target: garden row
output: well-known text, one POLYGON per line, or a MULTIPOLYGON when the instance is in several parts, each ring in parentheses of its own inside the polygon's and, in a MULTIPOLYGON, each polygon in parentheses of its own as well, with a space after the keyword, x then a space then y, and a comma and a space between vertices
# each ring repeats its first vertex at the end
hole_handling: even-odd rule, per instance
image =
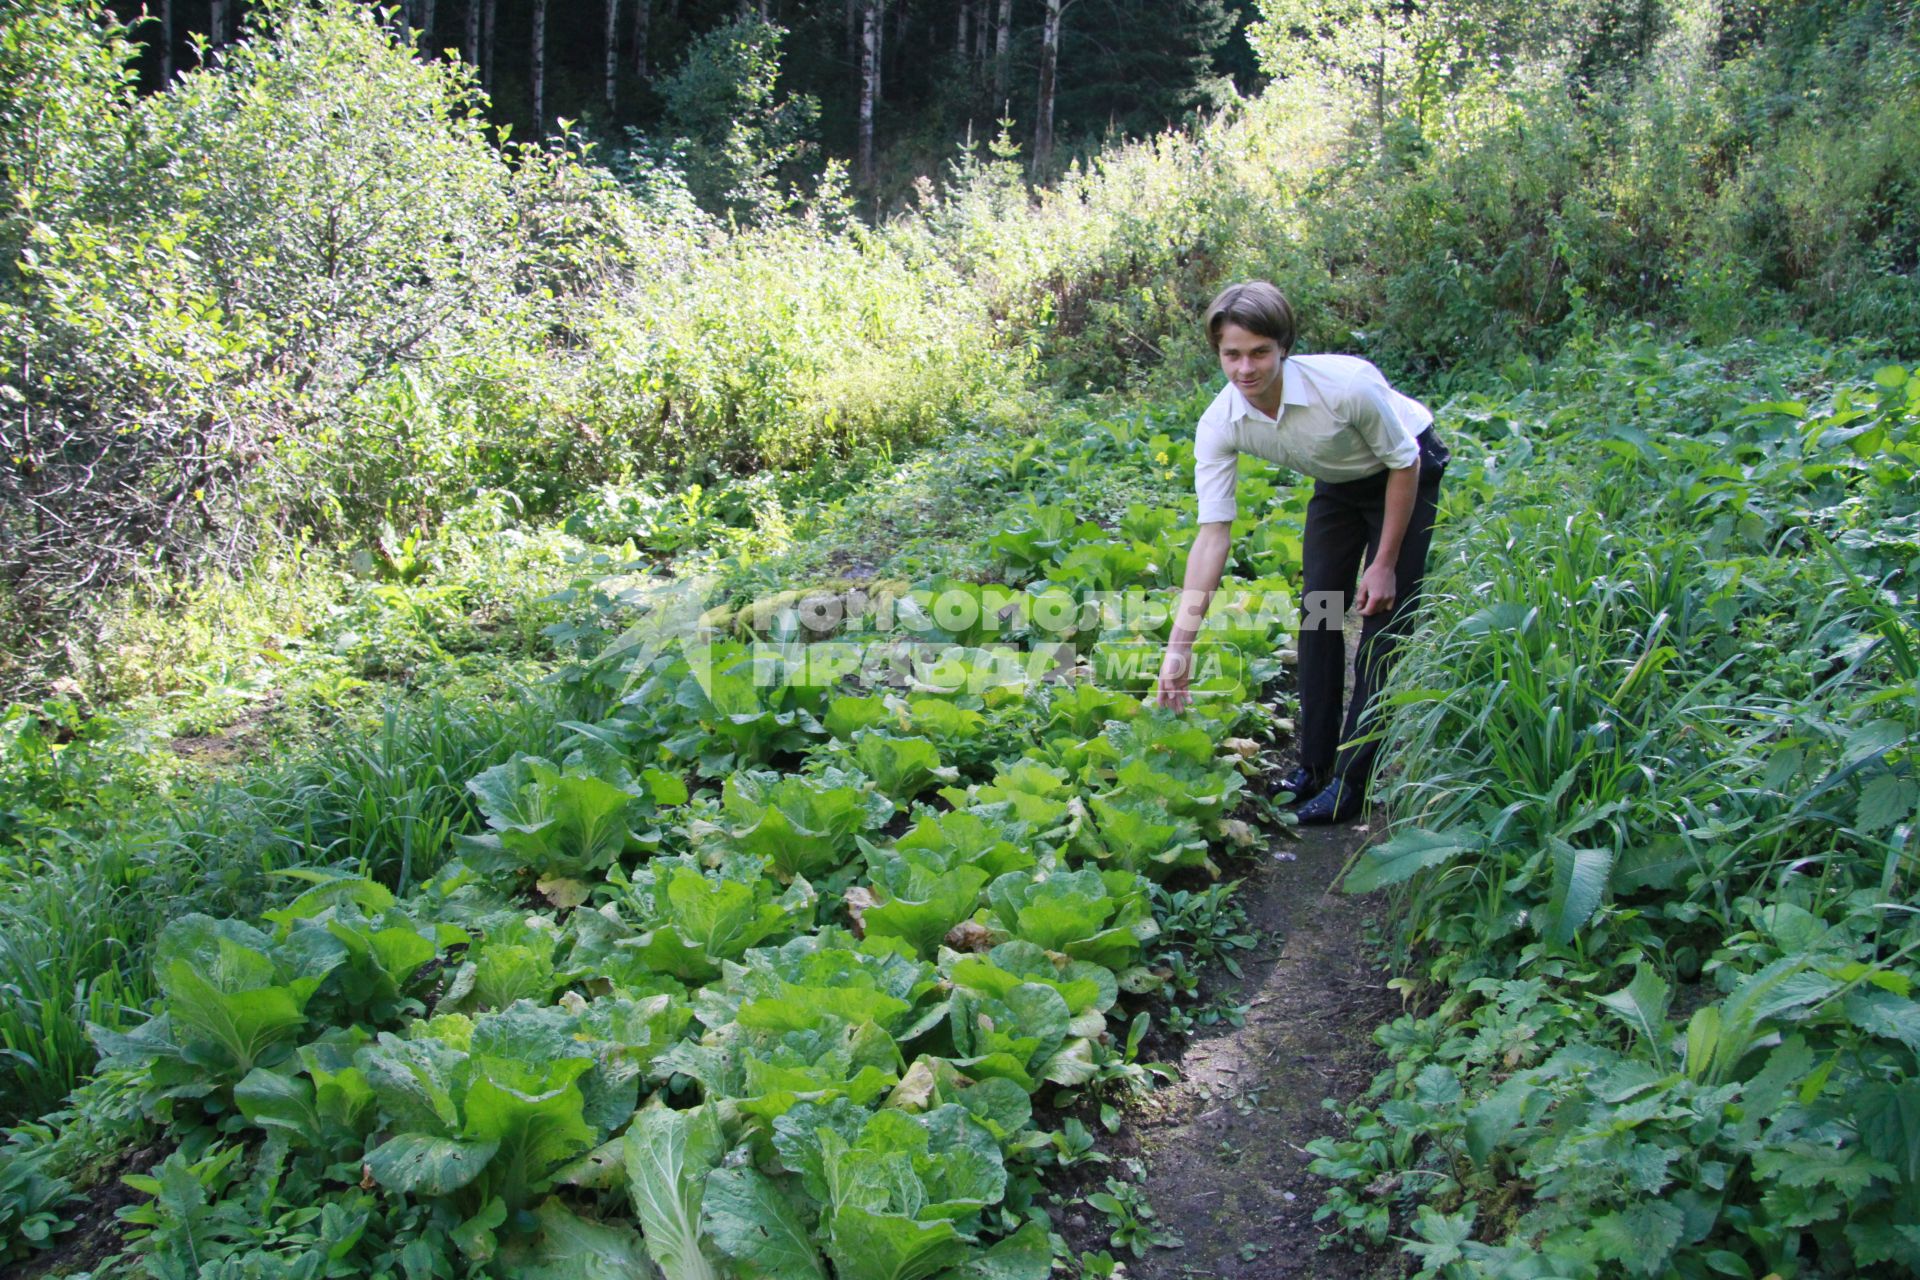
MULTIPOLYGON (((108 1059, 78 1109, 111 1097, 150 1116, 171 1155, 132 1184, 152 1198, 129 1211, 131 1263, 150 1273, 447 1274, 482 1264, 510 1274, 632 1274, 648 1255, 669 1274, 1043 1276, 1055 1252, 1037 1174, 1085 1151, 1076 1121, 1048 1129, 1045 1110, 1143 1084, 1144 1001, 1216 941, 1179 925, 1167 881, 1209 882, 1217 852, 1252 835, 1230 817, 1258 760, 1261 710, 1246 689, 1278 674, 1288 617, 1249 598, 1220 639, 1212 697, 1184 720, 1153 712, 1098 671, 1138 672, 1165 632, 1139 587, 1160 596, 1186 538, 1173 513, 1131 503, 1110 530, 1049 503, 1022 502, 989 542, 1015 586, 930 579, 807 636, 818 615, 796 605, 708 616, 736 629, 613 643, 564 672, 566 720, 545 756, 522 751, 464 781, 482 822, 449 862, 288 865, 294 898, 254 919, 187 914, 161 930, 151 954, 158 1015, 130 1031, 96 1030, 108 1059)), ((1151 459, 1154 483, 1178 483, 1180 446, 1137 419, 1103 424, 1055 451, 1009 451, 1041 499, 1100 457, 1151 459)), ((11 1160, 10 1230, 53 1231, 62 1189, 26 1130, 11 1160)), ((1286 574, 1286 540, 1248 540, 1248 568, 1286 574)))

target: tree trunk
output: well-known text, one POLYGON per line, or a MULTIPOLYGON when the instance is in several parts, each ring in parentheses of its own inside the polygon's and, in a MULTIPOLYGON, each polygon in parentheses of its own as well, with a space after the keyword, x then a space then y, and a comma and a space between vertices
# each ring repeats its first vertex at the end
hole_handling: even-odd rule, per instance
POLYGON ((634 28, 634 40, 633 63, 636 77, 644 83, 650 82, 649 53, 650 15, 653 0, 637 0, 634 28))
POLYGON ((469 65, 477 68, 480 64, 480 0, 468 0, 465 17, 464 56, 469 65))
POLYGON ((604 71, 604 98, 610 124, 615 113, 617 104, 618 48, 619 36, 619 10, 620 0, 606 0, 604 47, 605 54, 604 71))
POLYGON ((874 44, 872 79, 872 94, 876 105, 883 95, 885 47, 886 0, 871 0, 871 7, 875 14, 872 39, 874 44))
POLYGON ((430 54, 434 51, 432 43, 436 17, 436 0, 422 0, 421 9, 421 22, 419 34, 419 45, 422 51, 430 54))
POLYGON ((230 0, 210 0, 209 31, 208 40, 210 47, 218 48, 227 42, 228 9, 230 0))
POLYGON ((1054 106, 1059 37, 1063 0, 1046 0, 1037 102, 1033 165, 1036 178, 1044 177, 1051 164, 1053 143, 1054 106))
POLYGON ((497 0, 476 0, 482 7, 481 56, 479 62, 483 89, 491 93, 495 86, 496 20, 497 0))
POLYGON ((533 0, 531 48, 531 86, 535 136, 541 138, 546 137, 545 100, 545 58, 546 24, 548 0, 533 0))
POLYGON ((995 33, 993 82, 994 94, 994 110, 1005 111, 1007 106, 1007 81, 1010 58, 1010 38, 1013 0, 1000 0, 995 33))
MULTIPOLYGON (((1376 63, 1376 135, 1384 139, 1384 125, 1386 89, 1388 24, 1385 10, 1376 10, 1380 29, 1376 63)), ((1382 155, 1384 160, 1385 152, 1383 148, 1382 155)))
POLYGON ((174 28, 172 0, 160 0, 160 29, 161 79, 163 86, 170 86, 174 76, 174 28))
POLYGON ((863 187, 870 191, 874 184, 874 119, 878 82, 878 44, 879 0, 862 0, 861 21, 859 118, 858 131, 858 177, 863 187))
POLYGON ((964 62, 968 53, 970 44, 970 31, 971 5, 970 0, 964 0, 957 8, 956 49, 964 62))

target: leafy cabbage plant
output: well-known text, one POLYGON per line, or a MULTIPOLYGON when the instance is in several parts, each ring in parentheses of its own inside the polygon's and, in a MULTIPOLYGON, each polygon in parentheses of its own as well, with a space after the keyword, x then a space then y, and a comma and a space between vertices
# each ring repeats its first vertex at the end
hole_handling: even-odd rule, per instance
POLYGON ((827 1104, 801 1103, 775 1121, 774 1145, 784 1168, 798 1175, 802 1189, 820 1208, 818 1233, 840 1280, 896 1280, 914 1276, 956 1280, 964 1273, 1003 1276, 1008 1280, 1041 1280, 1051 1266, 1044 1233, 1032 1224, 984 1253, 978 1249, 981 1213, 1003 1201, 1008 1181, 999 1146, 990 1131, 964 1106, 949 1103, 915 1115, 891 1108, 869 1112, 840 1099, 827 1104))
POLYGON ((683 652, 690 677, 681 680, 675 691, 675 705, 694 716, 697 724, 665 745, 680 758, 695 758, 706 776, 721 776, 736 768, 765 764, 783 753, 801 750, 827 734, 817 717, 825 701, 825 689, 807 682, 805 664, 767 645, 748 646, 730 641, 689 647, 683 652))
POLYGON ((780 947, 751 950, 739 965, 728 965, 724 981, 704 988, 694 1000, 695 1014, 708 1031, 697 1041, 674 1046, 659 1065, 699 1081, 711 1097, 729 1097, 741 1112, 771 1120, 803 1097, 844 1096, 866 1105, 900 1083, 901 1043, 923 1034, 945 1016, 945 1004, 935 999, 938 982, 933 968, 876 942, 859 942, 845 931, 831 928, 780 947))
POLYGON ((298 928, 283 942, 241 921, 193 913, 164 927, 155 943, 154 976, 162 994, 161 1013, 130 1033, 91 1028, 107 1065, 145 1069, 156 1097, 213 1098, 212 1106, 255 1067, 285 1062, 308 1023, 307 1007, 329 975, 347 959, 347 947, 324 928, 298 928))
POLYGON ((667 974, 690 985, 720 978, 723 962, 739 959, 748 949, 811 930, 818 896, 806 879, 797 877, 783 892, 777 890, 758 858, 735 856, 718 868, 707 868, 688 856, 653 859, 638 870, 630 882, 618 881, 626 892, 597 912, 574 917, 574 925, 597 940, 593 950, 607 976, 641 973, 667 974))
POLYGON ((865 936, 898 939, 922 959, 931 959, 950 930, 971 915, 991 874, 983 867, 950 859, 941 853, 924 849, 882 849, 866 846, 872 901, 861 914, 865 936))
POLYGON ((862 773, 873 780, 879 792, 897 803, 907 801, 938 784, 957 782, 959 775, 955 767, 943 765, 937 746, 928 738, 899 736, 868 730, 855 733, 851 755, 852 764, 862 773))
POLYGON ((819 777, 780 774, 770 771, 745 771, 729 777, 723 788, 723 808, 733 822, 729 835, 738 848, 761 857, 783 883, 824 877, 840 869, 854 851, 856 834, 883 826, 895 811, 892 801, 872 790, 865 777, 828 767, 819 777))
POLYGON ((1158 936, 1159 927, 1152 914, 1148 881, 1131 871, 1089 869, 1038 876, 1012 872, 990 882, 985 893, 990 905, 984 923, 1011 938, 1024 939, 1050 951, 1101 965, 1119 975, 1122 987, 1133 992, 1150 989, 1152 980, 1141 965, 1141 948, 1158 936))
POLYGON ((686 785, 671 774, 649 768, 638 783, 620 766, 603 759, 592 764, 576 759, 563 767, 537 756, 519 755, 478 775, 468 783, 490 828, 482 835, 457 837, 466 862, 477 871, 534 876, 552 896, 558 885, 597 879, 629 850, 657 849, 661 837, 657 829, 635 832, 634 823, 650 823, 660 808, 687 801, 686 785))
POLYGON ((485 1261, 498 1245, 493 1230, 548 1189, 563 1166, 606 1140, 633 1117, 643 1068, 625 1038, 670 1016, 662 996, 651 1006, 613 999, 574 1011, 525 1003, 472 1020, 449 1014, 420 1025, 409 1038, 386 1033, 357 1053, 354 1062, 371 1090, 385 1138, 365 1154, 369 1175, 387 1190, 425 1201, 450 1197, 466 1220, 453 1237, 476 1261, 485 1261))

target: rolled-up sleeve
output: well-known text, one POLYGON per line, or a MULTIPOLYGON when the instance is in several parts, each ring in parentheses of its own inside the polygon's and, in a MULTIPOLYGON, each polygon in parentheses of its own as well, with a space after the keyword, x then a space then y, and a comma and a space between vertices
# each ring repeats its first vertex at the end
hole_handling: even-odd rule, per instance
POLYGON ((1202 417, 1196 432, 1195 457, 1195 491, 1198 502, 1198 522, 1202 524, 1221 522, 1231 523, 1237 516, 1237 454, 1225 425, 1210 414, 1202 417))
POLYGON ((1419 454, 1416 438, 1432 421, 1432 414, 1422 404, 1394 390, 1375 366, 1365 361, 1347 389, 1348 424, 1361 435, 1372 452, 1390 469, 1399 470, 1414 466, 1419 454))

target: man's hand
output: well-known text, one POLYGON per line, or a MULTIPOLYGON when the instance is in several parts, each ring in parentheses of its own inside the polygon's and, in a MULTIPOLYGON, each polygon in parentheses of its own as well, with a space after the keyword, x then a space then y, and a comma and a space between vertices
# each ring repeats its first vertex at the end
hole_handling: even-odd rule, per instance
POLYGON ((1370 616, 1391 610, 1397 602, 1397 580, 1393 566, 1376 561, 1362 574, 1356 598, 1357 609, 1361 616, 1370 616))
POLYGON ((1158 706, 1177 712, 1184 711, 1190 702, 1189 682, 1192 664, 1192 655, 1190 649, 1178 648, 1170 645, 1166 652, 1160 669, 1156 701, 1158 706))

